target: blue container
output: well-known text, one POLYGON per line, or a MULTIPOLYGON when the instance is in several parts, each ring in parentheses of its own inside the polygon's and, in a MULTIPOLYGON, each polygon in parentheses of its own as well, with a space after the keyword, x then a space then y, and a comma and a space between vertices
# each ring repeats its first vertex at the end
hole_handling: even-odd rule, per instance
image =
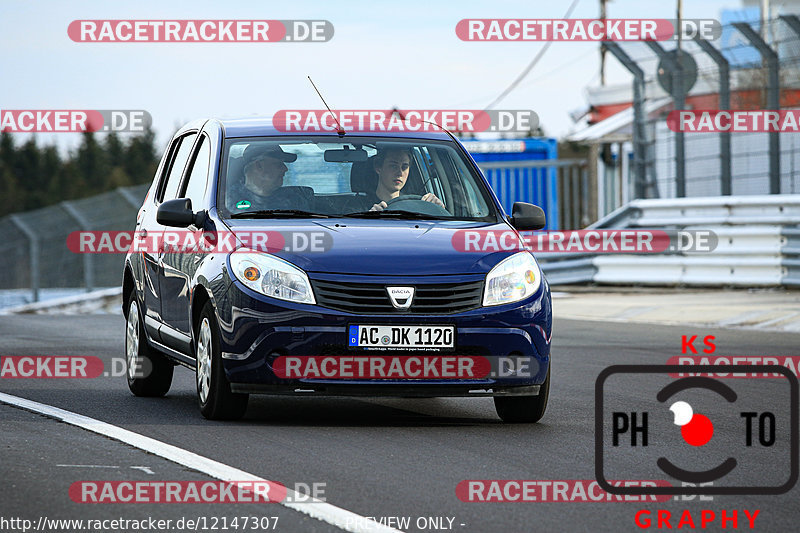
MULTIPOLYGON (((492 188, 497 195, 505 211, 510 215, 515 201, 527 202, 540 206, 545 211, 547 220, 546 230, 558 230, 558 205, 557 172, 556 167, 515 167, 510 165, 506 168, 494 168, 482 170, 492 188)), ((479 166, 484 162, 515 162, 557 160, 557 140, 553 138, 528 138, 509 140, 467 140, 461 141, 479 166)))

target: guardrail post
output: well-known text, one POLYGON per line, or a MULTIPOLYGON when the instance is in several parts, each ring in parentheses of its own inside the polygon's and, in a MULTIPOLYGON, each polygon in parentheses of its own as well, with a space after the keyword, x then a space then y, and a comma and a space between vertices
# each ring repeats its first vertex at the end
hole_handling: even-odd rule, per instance
MULTIPOLYGON (((739 22, 732 24, 758 51, 767 65, 768 71, 767 94, 767 108, 777 112, 780 108, 779 62, 777 53, 746 23, 739 22)), ((780 139, 778 131, 770 131, 769 136, 769 160, 770 194, 780 194, 780 139)))
MULTIPOLYGON (((719 75, 719 110, 730 110, 730 69, 728 60, 724 57, 722 53, 706 40, 702 39, 697 35, 694 39, 697 45, 717 64, 719 75)), ((728 196, 732 194, 732 177, 731 144, 730 131, 724 131, 720 133, 720 161, 721 183, 721 195, 728 196)))
MULTIPOLYGON (((67 213, 70 216, 75 220, 82 231, 90 231, 91 227, 87 220, 74 205, 67 201, 60 202, 60 205, 67 213)), ((89 253, 83 253, 83 259, 84 281, 88 292, 94 289, 94 281, 93 254, 89 253)))
MULTIPOLYGON (((791 30, 796 34, 800 41, 800 18, 796 15, 782 15, 778 18, 788 25, 791 30)), ((795 161, 794 156, 790 158, 791 163, 790 176, 795 176, 794 161, 795 161)), ((794 154, 794 142, 797 137, 792 137, 792 145, 793 149, 790 153, 794 154)), ((794 187, 792 182, 790 193, 794 193, 794 187)))
POLYGON ((616 42, 606 41, 602 44, 634 75, 633 90, 633 111, 634 115, 633 128, 634 163, 635 172, 634 189, 634 198, 648 198, 648 190, 654 191, 652 197, 658 197, 657 183, 650 179, 648 169, 650 165, 649 154, 649 144, 646 126, 646 119, 644 107, 645 87, 644 72, 621 48, 616 42))
POLYGON ((596 182, 593 187, 590 185, 591 181, 586 165, 579 165, 578 170, 582 185, 581 187, 584 192, 581 196, 582 207, 582 211, 579 223, 581 228, 585 227, 595 220, 592 216, 591 210, 591 206, 596 204, 596 182), (591 194, 593 190, 595 194, 591 194))
MULTIPOLYGON (((683 85, 682 66, 680 63, 680 55, 677 56, 677 60, 673 60, 669 54, 655 41, 644 41, 648 46, 663 62, 664 66, 670 70, 673 75, 673 95, 674 106, 676 110, 683 110, 685 107, 685 97, 683 85)), ((676 196, 680 198, 686 197, 685 156, 685 144, 684 133, 679 127, 675 134, 676 162, 676 196)))
POLYGON ((598 170, 599 146, 596 142, 589 145, 589 155, 588 160, 590 163, 583 168, 587 175, 587 193, 588 198, 587 219, 583 225, 586 226, 596 221, 599 217, 598 213, 602 210, 600 206, 601 204, 601 181, 598 176, 598 170))
POLYGON ((24 235, 28 238, 29 244, 29 251, 32 295, 34 303, 39 301, 40 275, 39 255, 40 242, 36 233, 16 214, 11 214, 8 219, 21 230, 24 235))

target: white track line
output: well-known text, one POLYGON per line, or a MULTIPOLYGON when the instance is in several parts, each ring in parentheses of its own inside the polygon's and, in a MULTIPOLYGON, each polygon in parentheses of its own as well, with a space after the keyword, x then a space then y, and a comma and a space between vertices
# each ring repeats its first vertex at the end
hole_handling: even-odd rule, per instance
MULTIPOLYGON (((0 392, 0 402, 38 413, 119 441, 223 481, 249 481, 268 482, 265 479, 188 451, 98 420, 51 406, 0 392)), ((305 499, 305 501, 279 502, 284 506, 352 533, 403 533, 397 530, 325 502, 301 495, 287 488, 287 498, 294 500, 305 499)))

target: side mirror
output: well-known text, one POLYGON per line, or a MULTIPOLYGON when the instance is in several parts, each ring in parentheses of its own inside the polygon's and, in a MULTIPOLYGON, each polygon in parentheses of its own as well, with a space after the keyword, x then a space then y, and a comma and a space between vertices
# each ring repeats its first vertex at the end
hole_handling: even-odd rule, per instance
POLYGON ((543 229, 546 225, 546 219, 544 211, 540 207, 533 204, 522 202, 514 202, 512 210, 512 217, 511 221, 513 226, 520 231, 543 229))
POLYGON ((163 202, 158 208, 156 216, 157 222, 166 226, 177 227, 187 227, 195 222, 196 218, 192 208, 191 199, 185 198, 180 198, 163 202))

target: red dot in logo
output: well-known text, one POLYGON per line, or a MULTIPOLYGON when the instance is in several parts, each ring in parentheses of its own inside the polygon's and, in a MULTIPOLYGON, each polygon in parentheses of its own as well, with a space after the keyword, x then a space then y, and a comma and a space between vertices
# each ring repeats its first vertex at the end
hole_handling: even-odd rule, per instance
POLYGON ((701 414, 694 414, 690 421, 681 427, 681 433, 684 440, 689 444, 693 446, 702 446, 708 443, 712 437, 714 430, 713 425, 709 418, 701 414))

